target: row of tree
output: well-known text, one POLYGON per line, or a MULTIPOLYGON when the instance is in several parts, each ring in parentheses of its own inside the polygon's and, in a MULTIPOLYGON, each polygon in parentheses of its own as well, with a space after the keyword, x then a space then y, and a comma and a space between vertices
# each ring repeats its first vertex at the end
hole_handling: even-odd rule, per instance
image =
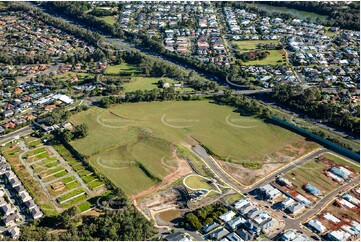
POLYGON ((68 241, 89 241, 98 240, 103 241, 107 240, 118 241, 126 241, 128 240, 143 241, 153 236, 155 232, 153 224, 147 220, 131 205, 126 205, 123 209, 111 210, 106 210, 104 214, 99 216, 86 216, 80 215, 80 211, 77 207, 73 207, 67 210, 55 217, 46 217, 40 221, 33 221, 28 224, 21 227, 21 235, 19 239, 25 241, 59 241, 63 240, 68 241))
POLYGON ((323 15, 326 15, 330 18, 323 24, 330 26, 334 26, 357 31, 360 29, 360 1, 353 1, 349 3, 343 2, 342 1, 336 2, 312 1, 265 1, 260 3, 275 6, 286 7, 304 11, 312 12, 323 15))
POLYGON ((299 85, 289 84, 281 85, 279 84, 274 86, 273 91, 272 97, 281 103, 287 106, 291 107, 308 115, 313 118, 320 119, 324 122, 328 122, 344 129, 350 132, 355 135, 360 136, 360 127, 358 118, 359 116, 359 111, 352 114, 349 110, 345 110, 342 106, 335 103, 329 102, 323 102, 322 99, 321 91, 316 87, 304 89, 299 85))

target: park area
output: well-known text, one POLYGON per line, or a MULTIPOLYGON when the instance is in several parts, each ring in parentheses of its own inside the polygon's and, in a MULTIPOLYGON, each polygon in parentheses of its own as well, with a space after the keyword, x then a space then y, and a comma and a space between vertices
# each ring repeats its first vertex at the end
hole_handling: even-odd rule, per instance
POLYGON ((247 62, 242 62, 243 65, 275 65, 286 64, 285 50, 278 50, 274 48, 279 44, 278 40, 245 40, 243 41, 234 41, 232 42, 236 49, 241 53, 245 53, 254 51, 258 51, 262 50, 262 51, 266 52, 267 56, 263 59, 246 61, 247 62), (268 46, 268 49, 263 47, 268 46))
MULTIPOLYGON (((175 84, 180 83, 175 80, 170 78, 162 77, 144 77, 136 76, 138 77, 133 77, 128 83, 124 83, 124 90, 125 92, 129 92, 139 90, 150 90, 159 88, 163 88, 157 83, 161 81, 168 83, 172 86, 175 84)), ((176 87, 175 89, 178 89, 184 91, 193 91, 193 89, 191 88, 176 87)))
POLYGON ((188 146, 199 143, 206 147, 211 153, 220 158, 227 159, 229 164, 244 160, 251 160, 262 164, 270 159, 274 162, 279 161, 279 166, 285 165, 284 153, 291 154, 297 157, 307 153, 311 149, 315 148, 314 143, 290 131, 251 116, 243 117, 236 113, 231 107, 218 105, 206 101, 182 101, 143 103, 129 103, 114 106, 108 109, 93 107, 86 111, 73 115, 69 121, 75 125, 83 123, 87 124, 89 128, 89 135, 83 139, 76 140, 71 142, 72 146, 80 153, 89 158, 92 165, 125 191, 129 195, 133 195, 161 184, 180 169, 185 168, 180 163, 177 145, 188 146), (272 142, 269 141, 272 136, 272 142))

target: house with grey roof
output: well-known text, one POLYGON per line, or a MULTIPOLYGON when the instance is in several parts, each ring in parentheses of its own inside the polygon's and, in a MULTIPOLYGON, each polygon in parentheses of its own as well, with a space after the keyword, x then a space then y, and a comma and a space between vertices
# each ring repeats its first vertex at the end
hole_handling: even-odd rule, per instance
POLYGON ((36 208, 32 208, 30 211, 30 213, 33 219, 38 219, 42 217, 43 215, 43 214, 38 207, 34 207, 36 208))
POLYGON ((10 204, 6 204, 0 207, 0 208, 3 214, 7 216, 14 212, 14 210, 10 204))
POLYGON ((214 222, 210 223, 206 225, 203 226, 200 231, 201 233, 206 234, 214 230, 220 226, 217 222, 214 222))
POLYGON ((209 233, 208 239, 215 240, 220 240, 225 237, 230 233, 227 229, 223 228, 221 228, 215 231, 210 234, 209 233))
POLYGON ((232 231, 239 228, 242 224, 246 222, 246 221, 243 217, 239 216, 235 218, 230 221, 227 222, 226 225, 227 228, 232 231))
POLYGON ((297 203, 295 204, 290 206, 286 209, 290 214, 295 215, 301 213, 303 210, 304 212, 305 206, 301 203, 297 203))
POLYGON ((19 179, 15 177, 9 180, 9 184, 10 184, 12 188, 14 188, 20 185, 21 185, 21 183, 19 179))
POLYGON ((23 204, 30 210, 34 208, 37 207, 37 206, 34 201, 33 199, 27 201, 23 204))
POLYGON ((236 231, 236 234, 244 241, 252 241, 254 240, 254 236, 250 233, 244 229, 240 229, 236 231))
POLYGON ((6 225, 4 226, 9 226, 16 223, 17 216, 16 214, 12 214, 8 216, 5 216, 2 220, 2 222, 6 225))
POLYGON ((20 229, 18 227, 14 227, 12 228, 8 231, 10 235, 11 238, 13 239, 17 239, 20 235, 20 229))
POLYGON ((242 238, 234 232, 233 232, 226 237, 229 241, 242 241, 242 238))
POLYGON ((13 189, 20 195, 25 192, 26 192, 26 189, 21 185, 17 186, 13 189))

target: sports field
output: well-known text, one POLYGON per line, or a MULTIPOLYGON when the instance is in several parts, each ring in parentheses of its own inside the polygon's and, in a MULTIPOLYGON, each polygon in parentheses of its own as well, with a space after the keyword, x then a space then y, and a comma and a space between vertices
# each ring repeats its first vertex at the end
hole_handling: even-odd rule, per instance
POLYGON ((82 154, 90 158, 90 162, 117 185, 124 189, 127 194, 134 194, 159 183, 164 176, 177 169, 177 160, 173 152, 179 144, 194 144, 196 140, 204 145, 213 153, 219 157, 230 160, 249 160, 261 162, 267 157, 280 157, 286 145, 290 146, 294 145, 301 148, 309 143, 304 138, 287 130, 272 124, 265 123, 255 117, 242 117, 230 107, 213 104, 208 101, 174 101, 172 102, 134 103, 118 105, 108 109, 103 109, 95 107, 72 116, 70 120, 75 125, 83 123, 87 124, 89 128, 89 134, 86 138, 73 141, 72 145, 82 154))

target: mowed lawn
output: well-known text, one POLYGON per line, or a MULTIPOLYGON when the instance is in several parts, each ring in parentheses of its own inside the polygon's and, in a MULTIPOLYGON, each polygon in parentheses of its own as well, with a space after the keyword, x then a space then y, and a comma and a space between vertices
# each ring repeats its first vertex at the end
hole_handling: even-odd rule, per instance
POLYGON ((104 70, 104 74, 107 75, 129 75, 133 73, 136 74, 140 73, 140 69, 135 65, 126 63, 121 63, 123 64, 109 66, 104 70))
POLYGON ((212 186, 206 182, 208 181, 203 178, 198 176, 190 176, 186 178, 185 177, 184 183, 189 187, 192 189, 201 189, 212 190, 212 186))
POLYGON ((213 104, 208 101, 174 101, 170 102, 132 103, 118 105, 108 109, 93 107, 86 111, 74 115, 69 119, 75 125, 85 123, 89 126, 89 135, 85 138, 73 141, 72 145, 82 154, 91 158, 90 160, 93 165, 129 194, 133 194, 155 185, 154 181, 132 162, 136 160, 145 166, 148 171, 160 178, 167 174, 164 164, 172 166, 177 162, 172 163, 171 154, 175 146, 184 143, 193 144, 197 140, 218 156, 241 161, 249 160, 262 162, 266 156, 272 156, 283 151, 286 145, 293 145, 298 148, 309 145, 305 138, 273 124, 265 123, 255 117, 242 117, 230 107, 213 104))
POLYGON ((258 46, 260 44, 272 44, 276 45, 279 43, 278 40, 244 40, 242 41, 233 41, 232 43, 236 45, 239 50, 254 50, 259 49, 258 46))
MULTIPOLYGON (((129 83, 125 83, 124 86, 124 91, 127 92, 139 90, 150 90, 159 88, 158 83, 158 81, 162 80, 169 83, 169 84, 180 83, 171 78, 151 77, 141 77, 137 76, 139 77, 134 77, 129 83)), ((187 91, 191 91, 194 89, 190 88, 178 88, 181 90, 187 91)))
POLYGON ((103 20, 108 24, 112 25, 117 22, 116 19, 116 17, 112 16, 103 16, 105 17, 100 17, 98 18, 103 20))

